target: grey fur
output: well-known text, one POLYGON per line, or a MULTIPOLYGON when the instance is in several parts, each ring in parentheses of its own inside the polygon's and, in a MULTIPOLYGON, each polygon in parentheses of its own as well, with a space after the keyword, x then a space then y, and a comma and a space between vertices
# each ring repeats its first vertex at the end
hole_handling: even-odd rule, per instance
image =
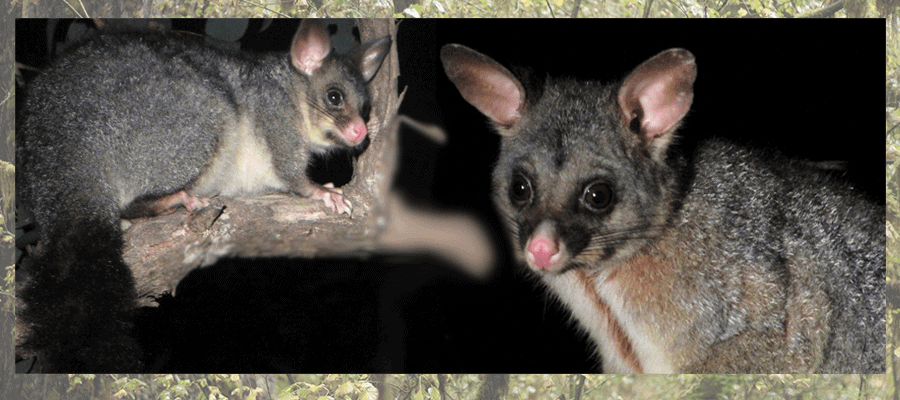
POLYGON ((130 333, 135 294, 131 272, 121 259, 122 234, 119 221, 121 213, 154 213, 157 199, 184 191, 195 197, 249 195, 279 191, 309 197, 323 190, 305 176, 310 153, 347 145, 344 130, 364 134, 371 101, 366 84, 373 77, 391 45, 388 37, 370 42, 349 57, 331 54, 327 31, 315 20, 304 20, 295 38, 293 53, 247 54, 204 46, 202 39, 185 33, 115 32, 97 35, 65 54, 29 85, 17 147, 17 183, 23 204, 32 210, 40 237, 41 250, 29 265, 29 282, 19 294, 26 305, 19 315, 33 330, 25 345, 40 354, 46 371, 139 371, 141 354, 130 333), (301 69, 296 59, 311 52, 315 68, 301 69), (329 90, 342 92, 341 103, 329 106, 329 90))
POLYGON ((679 48, 663 52, 641 65, 625 81, 612 85, 552 78, 540 89, 522 97, 523 85, 500 64, 462 45, 447 45, 441 50, 445 71, 466 99, 489 117, 503 139, 493 178, 495 204, 506 222, 518 260, 537 273, 597 343, 607 372, 782 373, 883 373, 885 369, 885 210, 837 178, 775 153, 753 150, 719 140, 706 141, 689 159, 666 150, 692 96, 691 84, 696 73, 692 54, 679 48), (643 82, 665 83, 665 90, 633 94, 650 87, 643 82), (544 242, 556 253, 529 245, 544 242))

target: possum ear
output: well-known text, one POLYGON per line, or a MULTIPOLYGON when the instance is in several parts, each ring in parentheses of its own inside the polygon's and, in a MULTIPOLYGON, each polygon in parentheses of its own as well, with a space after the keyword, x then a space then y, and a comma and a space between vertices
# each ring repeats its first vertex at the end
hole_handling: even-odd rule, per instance
POLYGON ((465 100, 471 104, 493 122, 498 133, 502 135, 508 135, 513 134, 511 128, 518 122, 525 107, 525 91, 522 85, 510 71, 492 59, 467 47, 456 44, 448 44, 443 47, 440 54, 445 73, 457 88, 465 100))
POLYGON ((693 94, 692 86, 697 74, 695 59, 691 53, 684 49, 669 49, 654 56, 637 67, 624 81, 618 93, 618 102, 622 124, 641 136, 654 158, 661 157, 670 142, 675 131, 692 104, 693 94))
POLYGON ((371 81, 379 69, 385 56, 389 53, 392 41, 390 36, 386 36, 381 38, 370 41, 357 48, 351 53, 351 57, 358 66, 365 82, 371 81))
POLYGON ((330 36, 324 25, 316 19, 308 18, 302 21, 299 28, 294 37, 291 47, 291 57, 292 65, 298 70, 307 76, 311 74, 320 67, 331 51, 330 36))

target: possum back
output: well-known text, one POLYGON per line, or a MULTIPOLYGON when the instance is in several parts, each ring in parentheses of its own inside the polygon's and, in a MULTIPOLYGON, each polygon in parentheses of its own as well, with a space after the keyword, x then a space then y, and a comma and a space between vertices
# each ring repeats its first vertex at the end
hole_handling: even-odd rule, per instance
POLYGON ((219 133, 233 128, 238 119, 239 80, 243 69, 240 55, 208 47, 188 34, 141 33, 102 34, 65 55, 29 86, 29 94, 24 111, 24 134, 20 136, 19 160, 26 165, 26 204, 31 199, 38 201, 54 189, 44 188, 38 176, 60 176, 45 185, 101 185, 93 190, 114 196, 120 208, 139 195, 150 193, 166 194, 181 188, 199 174, 216 147, 219 133))

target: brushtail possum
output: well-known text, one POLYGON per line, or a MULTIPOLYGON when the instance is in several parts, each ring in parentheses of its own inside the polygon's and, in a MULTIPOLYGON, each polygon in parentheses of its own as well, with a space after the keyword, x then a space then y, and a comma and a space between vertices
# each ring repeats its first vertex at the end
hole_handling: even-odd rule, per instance
POLYGON ((346 55, 332 53, 328 30, 317 20, 304 20, 295 35, 289 53, 251 54, 216 49, 185 33, 114 32, 97 35, 62 56, 29 85, 17 149, 17 180, 22 202, 33 211, 40 247, 27 267, 29 281, 18 294, 25 304, 19 316, 32 330, 24 345, 38 354, 44 372, 133 371, 140 369, 140 351, 130 333, 136 292, 131 272, 123 260, 120 215, 156 214, 181 205, 190 209, 203 206, 207 197, 285 192, 321 200, 334 211, 349 214, 350 206, 339 189, 315 184, 305 175, 310 154, 340 147, 358 146, 366 140, 371 97, 367 88, 391 46, 390 36, 363 44, 346 55))
POLYGON ((667 49, 641 64, 622 81, 614 84, 551 78, 534 88, 492 59, 462 45, 450 44, 441 49, 443 69, 465 99, 487 117, 501 138, 501 151, 493 173, 493 198, 511 238, 517 260, 539 276, 553 294, 561 300, 597 346, 605 372, 618 373, 852 373, 883 373, 885 369, 885 209, 831 175, 770 151, 764 152, 716 139, 702 143, 690 158, 670 149, 676 130, 691 107, 697 68, 693 54, 683 49, 667 49))

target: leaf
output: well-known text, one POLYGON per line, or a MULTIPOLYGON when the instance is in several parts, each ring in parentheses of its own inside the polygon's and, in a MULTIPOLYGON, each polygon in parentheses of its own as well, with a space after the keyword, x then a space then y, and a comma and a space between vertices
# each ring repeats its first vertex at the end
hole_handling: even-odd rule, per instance
POLYGON ((335 397, 342 397, 347 395, 351 395, 356 389, 352 382, 345 382, 338 387, 334 393, 335 397))
POLYGON ((139 379, 131 379, 125 386, 125 388, 127 388, 132 391, 138 386, 147 386, 147 384, 141 380, 139 379))
POLYGON ((69 388, 67 391, 67 393, 72 391, 75 387, 81 383, 81 378, 77 376, 76 376, 72 378, 70 387, 69 388))
POLYGON ((432 400, 441 400, 440 392, 438 388, 433 387, 429 387, 428 390, 429 395, 432 400))
POLYGON ((414 9, 415 8, 410 7, 405 9, 404 12, 410 16, 416 18, 420 18, 419 12, 414 9))
POLYGON ((378 391, 376 387, 369 382, 364 382, 360 384, 361 390, 356 400, 374 400, 378 399, 378 391))

